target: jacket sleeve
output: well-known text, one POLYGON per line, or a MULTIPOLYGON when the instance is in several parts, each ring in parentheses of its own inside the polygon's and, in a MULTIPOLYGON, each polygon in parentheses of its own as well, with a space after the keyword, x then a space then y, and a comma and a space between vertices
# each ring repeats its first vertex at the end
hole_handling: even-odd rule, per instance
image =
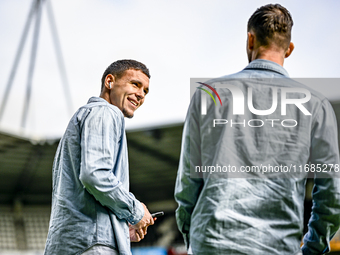
POLYGON ((315 254, 322 254, 330 250, 329 242, 339 228, 340 220, 340 190, 339 167, 339 153, 337 132, 337 124, 333 109, 328 101, 324 100, 320 110, 313 125, 311 141, 312 141, 310 163, 314 165, 320 164, 324 171, 315 173, 314 185, 312 193, 313 203, 311 216, 308 225, 308 231, 304 237, 302 250, 304 255, 315 254))
POLYGON ((126 144, 124 133, 124 119, 123 115, 118 114, 108 107, 100 107, 100 109, 94 113, 90 112, 82 121, 81 130, 81 161, 80 174, 79 178, 86 190, 95 197, 95 199, 108 208, 120 219, 126 219, 129 223, 133 225, 139 222, 142 218, 144 214, 144 209, 141 203, 123 186, 121 181, 115 175, 115 168, 120 164, 119 160, 124 160, 122 150, 126 144))
POLYGON ((178 204, 178 207, 176 211, 176 219, 179 230, 182 234, 187 248, 189 247, 190 241, 190 229, 191 215, 198 199, 203 185, 203 179, 199 176, 195 176, 193 171, 189 171, 195 166, 200 165, 201 160, 200 155, 200 135, 198 119, 199 119, 197 108, 194 101, 189 108, 189 109, 184 126, 182 138, 182 143, 179 167, 175 187, 175 199, 178 204))

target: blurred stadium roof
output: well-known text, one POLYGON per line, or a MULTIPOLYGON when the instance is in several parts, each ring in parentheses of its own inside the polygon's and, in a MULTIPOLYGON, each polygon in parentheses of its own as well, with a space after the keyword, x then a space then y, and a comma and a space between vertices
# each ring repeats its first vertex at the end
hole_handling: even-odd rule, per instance
MULTIPOLYGON (((183 124, 179 124, 171 126, 153 128, 137 131, 131 131, 127 133, 129 155, 130 173, 130 188, 137 198, 150 206, 155 210, 175 210, 175 204, 173 198, 173 193, 179 158, 182 130, 183 124)), ((58 145, 59 139, 38 141, 16 136, 6 133, 0 131, 0 204, 6 204, 11 205, 18 200, 25 204, 50 204, 51 200, 52 184, 52 165, 55 152, 58 145)))

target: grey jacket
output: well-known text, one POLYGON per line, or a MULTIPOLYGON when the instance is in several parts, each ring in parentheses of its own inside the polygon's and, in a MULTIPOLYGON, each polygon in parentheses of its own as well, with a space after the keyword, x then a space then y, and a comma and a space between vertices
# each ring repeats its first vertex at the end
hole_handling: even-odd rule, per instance
POLYGON ((92 97, 87 104, 79 109, 72 118, 59 144, 53 164, 53 182, 52 209, 48 236, 45 249, 45 255, 64 255, 80 254, 95 244, 102 244, 118 250, 120 254, 131 255, 128 223, 135 224, 141 220, 144 214, 144 210, 140 202, 129 191, 129 176, 127 146, 124 124, 124 116, 120 110, 103 99, 98 97, 92 97))
POLYGON ((320 94, 289 78, 288 74, 282 66, 267 60, 255 60, 239 73, 207 81, 194 94, 189 108, 183 132, 182 148, 175 190, 175 198, 178 204, 176 214, 177 224, 187 244, 191 246, 194 254, 246 254, 261 255, 266 254, 289 255, 301 252, 300 245, 302 240, 304 203, 306 177, 310 173, 315 175, 315 185, 313 191, 313 206, 308 233, 303 237, 302 254, 321 254, 329 250, 329 241, 338 229, 340 221, 340 200, 339 155, 336 119, 330 103, 320 94), (208 96, 207 91, 215 97, 215 102, 208 96), (209 86, 217 91, 211 90, 209 86))

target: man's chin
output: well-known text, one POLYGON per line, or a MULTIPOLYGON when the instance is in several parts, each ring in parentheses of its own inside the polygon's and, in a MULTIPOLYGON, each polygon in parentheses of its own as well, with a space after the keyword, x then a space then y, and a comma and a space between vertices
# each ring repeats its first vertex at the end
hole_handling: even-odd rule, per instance
POLYGON ((123 108, 123 112, 122 110, 124 117, 131 118, 133 118, 134 114, 133 112, 131 113, 130 113, 124 109, 123 108))

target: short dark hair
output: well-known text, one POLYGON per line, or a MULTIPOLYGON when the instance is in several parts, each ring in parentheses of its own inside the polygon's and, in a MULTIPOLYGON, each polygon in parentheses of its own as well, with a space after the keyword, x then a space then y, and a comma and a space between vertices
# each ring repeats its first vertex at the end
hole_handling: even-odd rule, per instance
POLYGON ((123 59, 125 60, 119 60, 114 62, 110 65, 107 68, 103 74, 101 81, 101 89, 102 91, 104 86, 106 75, 111 74, 117 79, 121 78, 125 71, 131 69, 138 70, 142 71, 149 79, 151 77, 149 71, 149 69, 142 63, 135 60, 127 59, 123 59))
POLYGON ((257 9, 250 18, 248 22, 248 32, 253 30, 260 45, 265 46, 269 46, 274 44, 286 50, 289 46, 291 39, 291 30, 293 25, 293 21, 291 15, 288 10, 279 4, 268 4, 257 9))

